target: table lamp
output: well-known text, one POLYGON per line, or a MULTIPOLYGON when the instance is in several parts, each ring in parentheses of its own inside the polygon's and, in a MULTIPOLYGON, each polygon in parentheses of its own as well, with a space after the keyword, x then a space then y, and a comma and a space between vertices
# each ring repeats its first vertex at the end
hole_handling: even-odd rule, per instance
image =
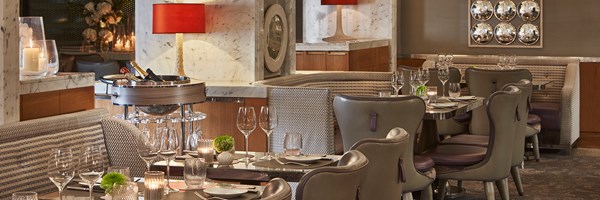
POLYGON ((342 5, 356 5, 358 4, 358 0, 321 0, 321 5, 337 5, 337 26, 335 34, 331 37, 323 38, 323 41, 328 42, 343 42, 351 40, 356 40, 356 38, 348 36, 344 34, 342 24, 343 26, 342 19, 342 5))
POLYGON ((183 64, 183 33, 205 33, 205 4, 172 3, 170 4, 153 4, 153 14, 152 25, 153 34, 176 34, 177 60, 177 72, 179 76, 186 76, 183 64))

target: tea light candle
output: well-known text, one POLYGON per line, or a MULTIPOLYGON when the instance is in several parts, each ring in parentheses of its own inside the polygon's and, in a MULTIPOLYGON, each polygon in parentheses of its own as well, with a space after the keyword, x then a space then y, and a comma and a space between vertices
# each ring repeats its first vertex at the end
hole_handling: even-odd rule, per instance
POLYGON ((30 39, 30 46, 23 49, 23 65, 25 70, 30 71, 39 71, 40 69, 40 63, 39 65, 40 59, 39 57, 40 53, 40 48, 34 47, 33 48, 33 43, 30 39))
POLYGON ((124 51, 131 51, 131 41, 127 40, 126 41, 124 47, 124 51))
POLYGON ((158 200, 162 199, 164 192, 165 183, 164 178, 164 172, 160 171, 146 171, 145 174, 144 185, 145 189, 144 194, 144 199, 153 200, 158 200))
POLYGON ((214 152, 212 142, 213 144, 213 140, 209 139, 200 139, 198 140, 198 144, 197 151, 198 149, 198 154, 200 158, 204 158, 206 163, 210 164, 211 163, 214 161, 214 152))
POLYGON ((135 34, 133 31, 131 34, 131 49, 134 50, 135 50, 135 43, 136 41, 135 34))
POLYGON ((121 51, 123 48, 123 43, 121 39, 118 39, 114 46, 113 51, 121 51))

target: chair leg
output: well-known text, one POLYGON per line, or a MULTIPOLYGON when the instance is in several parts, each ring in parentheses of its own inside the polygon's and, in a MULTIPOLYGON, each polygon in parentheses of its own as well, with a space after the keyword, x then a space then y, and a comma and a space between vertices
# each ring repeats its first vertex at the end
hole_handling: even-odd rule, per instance
POLYGON ((446 191, 448 180, 440 179, 439 180, 437 188, 437 195, 436 199, 439 200, 444 200, 446 193, 446 191))
POLYGON ((492 182, 484 182, 484 191, 486 195, 486 199, 489 200, 493 200, 495 199, 494 188, 494 183, 492 182))
POLYGON ((524 194, 524 192, 521 179, 520 174, 518 167, 519 166, 515 166, 511 167, 511 174, 518 192, 519 196, 523 196, 524 194))
POLYGON ((420 200, 433 200, 433 196, 432 187, 433 186, 429 185, 427 187, 420 191, 420 200))
POLYGON ((532 140, 533 147, 533 151, 536 162, 539 162, 540 158, 539 145, 538 137, 536 133, 535 135, 531 136, 532 140))
POLYGON ((501 180, 496 180, 495 182, 502 200, 509 200, 508 182, 508 178, 505 178, 501 180))
POLYGON ((413 192, 405 192, 407 193, 403 193, 402 198, 402 200, 414 200, 412 193, 413 192))

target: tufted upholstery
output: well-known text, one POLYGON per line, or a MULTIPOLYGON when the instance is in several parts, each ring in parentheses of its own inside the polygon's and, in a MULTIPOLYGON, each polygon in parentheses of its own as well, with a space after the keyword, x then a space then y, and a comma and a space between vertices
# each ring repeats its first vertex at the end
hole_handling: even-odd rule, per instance
MULTIPOLYGON (((517 69, 526 69, 530 71, 532 75, 534 84, 538 80, 546 80, 553 81, 543 90, 534 90, 532 97, 532 113, 541 117, 542 123, 553 121, 552 123, 545 123, 546 127, 542 126, 542 131, 552 132, 553 128, 551 125, 558 125, 556 132, 560 132, 560 141, 556 144, 551 144, 548 146, 559 147, 568 150, 579 137, 579 114, 580 110, 579 103, 580 96, 579 63, 578 59, 546 57, 523 57, 519 56, 517 62, 518 64, 517 69), (539 114, 544 112, 543 107, 553 107, 554 114, 550 116, 539 114)), ((454 67, 461 69, 467 68, 474 65, 480 68, 496 68, 497 60, 497 56, 474 56, 456 55, 454 58, 454 67)), ((428 56, 423 66, 434 66, 437 56, 428 56)))
MULTIPOLYGON (((80 156, 79 150, 83 147, 89 145, 99 145, 104 156, 105 166, 110 166, 109 155, 111 155, 110 148, 105 148, 105 134, 110 130, 105 129, 104 119, 108 119, 108 112, 104 109, 96 109, 86 111, 19 122, 5 125, 0 127, 0 199, 4 199, 9 198, 12 193, 19 191, 35 191, 41 194, 56 191, 56 186, 47 178, 47 169, 48 155, 52 149, 62 147, 69 147, 73 148, 74 157, 80 156)), ((131 129, 123 129, 129 125, 123 121, 115 121, 112 129, 109 131, 115 131, 121 133, 126 133, 131 129)), ((144 162, 139 158, 131 158, 130 162, 144 162)), ((133 167, 131 171, 137 171, 133 167)), ((117 154, 117 152, 112 152, 112 154, 117 154)), ((142 165, 142 169, 146 168, 142 165)))

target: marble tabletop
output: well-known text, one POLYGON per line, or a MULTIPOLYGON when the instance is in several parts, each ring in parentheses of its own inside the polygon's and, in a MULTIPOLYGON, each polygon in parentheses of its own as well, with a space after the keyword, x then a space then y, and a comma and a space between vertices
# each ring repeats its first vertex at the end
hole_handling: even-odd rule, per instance
POLYGON ((94 86, 94 73, 82 72, 65 72, 63 73, 59 73, 55 75, 47 76, 39 78, 29 78, 25 77, 21 78, 20 83, 20 95, 27 94, 44 92, 78 88, 85 87, 94 86))

